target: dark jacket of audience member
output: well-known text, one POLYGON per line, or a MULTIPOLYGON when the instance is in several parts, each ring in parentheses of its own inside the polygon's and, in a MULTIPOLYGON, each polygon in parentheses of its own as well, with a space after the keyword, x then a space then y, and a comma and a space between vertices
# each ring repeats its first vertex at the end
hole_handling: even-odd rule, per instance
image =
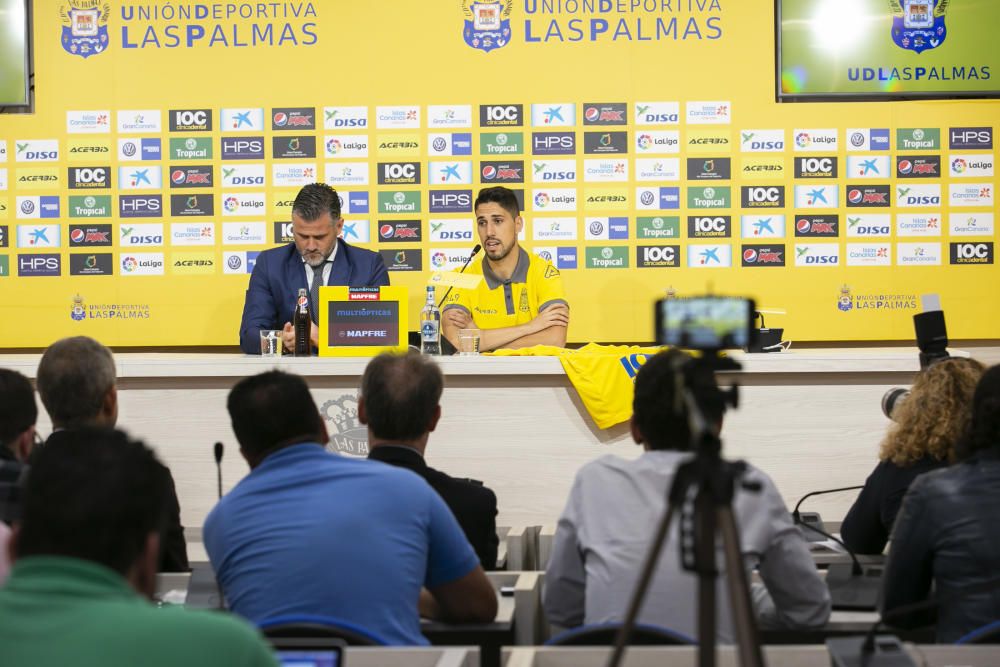
POLYGON ((100 665, 104 667, 168 667, 276 667, 272 652, 252 627, 228 615, 175 608, 159 609, 148 602, 155 590, 159 544, 165 519, 165 503, 169 482, 166 470, 149 449, 118 431, 83 428, 68 432, 37 452, 25 490, 22 517, 11 538, 14 567, 0 594, 0 663, 6 666, 100 665))
POLYGON ((38 413, 30 380, 19 372, 7 369, 0 369, 0 521, 8 525, 19 519, 22 491, 28 468, 27 461, 33 449, 36 437, 35 428, 38 413))
MULTIPOLYGON (((927 599, 933 586, 936 598, 942 601, 937 609, 936 635, 939 642, 954 642, 969 632, 1000 618, 1000 541, 997 537, 1000 533, 1000 367, 994 366, 984 374, 975 391, 969 435, 960 442, 957 452, 961 462, 947 468, 922 475, 910 486, 896 522, 884 577, 883 616, 902 606, 927 599)), ((933 618, 927 613, 892 619, 892 624, 907 627, 923 625, 933 618)))
POLYGON ((497 499, 494 492, 479 482, 451 477, 426 465, 425 454, 430 435, 436 428, 441 416, 440 401, 444 386, 443 374, 435 363, 418 354, 411 353, 404 355, 380 355, 369 363, 362 377, 358 409, 360 422, 367 426, 370 451, 368 458, 411 470, 425 479, 445 502, 457 520, 484 569, 495 569, 498 543, 496 532, 497 499))
POLYGON ((432 488, 440 495, 454 515, 478 557, 483 568, 490 570, 496 569, 498 546, 498 537, 496 532, 497 498, 492 490, 472 480, 455 478, 428 466, 420 452, 406 446, 381 445, 371 450, 368 458, 411 470, 425 479, 432 488))
POLYGON ((922 474, 946 466, 955 460, 955 444, 968 426, 971 397, 985 366, 973 359, 951 358, 933 365, 918 375, 908 396, 893 414, 894 422, 882 444, 879 463, 866 481, 864 487, 842 523, 841 536, 848 548, 857 553, 868 554, 881 554, 885 547, 904 496, 912 482, 922 474))
MULTIPOLYGON (((81 336, 62 339, 51 345, 43 355, 38 367, 37 382, 38 392, 52 422, 54 431, 47 443, 59 441, 61 431, 69 431, 83 427, 99 427, 112 428, 117 424, 118 408, 115 364, 110 350, 91 338, 81 336)), ((180 509, 174 483, 168 469, 169 493, 166 500, 168 522, 159 569, 165 572, 188 572, 189 566, 183 529, 180 520, 180 509)))

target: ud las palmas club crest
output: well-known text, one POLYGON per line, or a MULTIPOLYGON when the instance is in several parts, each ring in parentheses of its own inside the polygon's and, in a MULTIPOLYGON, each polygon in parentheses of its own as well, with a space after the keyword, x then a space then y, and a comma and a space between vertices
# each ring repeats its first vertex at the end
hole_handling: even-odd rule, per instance
POLYGON ((486 52, 505 46, 510 41, 511 31, 509 19, 513 0, 476 0, 472 2, 468 0, 462 0, 462 9, 467 17, 464 23, 463 36, 466 43, 473 48, 480 49, 486 52))
POLYGON ((100 0, 71 0, 60 7, 60 17, 63 24, 61 42, 64 49, 70 53, 84 58, 101 53, 107 48, 109 41, 107 25, 111 7, 105 2, 102 7, 100 0))
POLYGON ((327 449, 336 453, 358 456, 367 457, 369 450, 367 428, 358 421, 358 396, 347 394, 335 399, 324 402, 320 409, 321 416, 326 421, 330 437, 327 449))
POLYGON ((889 0, 890 9, 893 15, 893 20, 891 32, 893 41, 900 47, 920 53, 925 50, 936 48, 942 44, 947 34, 945 16, 950 0, 889 0))
POLYGON ((843 285, 840 290, 840 295, 837 302, 838 309, 844 312, 849 312, 853 307, 853 300, 849 286, 843 285))
POLYGON ((73 299, 73 303, 70 314, 71 318, 76 321, 81 321, 86 318, 86 314, 84 306, 84 301, 81 295, 76 294, 73 299))

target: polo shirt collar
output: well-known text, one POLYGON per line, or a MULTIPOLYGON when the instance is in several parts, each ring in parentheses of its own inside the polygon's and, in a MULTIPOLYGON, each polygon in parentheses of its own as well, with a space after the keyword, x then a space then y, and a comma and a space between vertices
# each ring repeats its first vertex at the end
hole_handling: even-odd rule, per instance
POLYGON ((527 276, 530 263, 530 258, 527 252, 522 248, 518 247, 519 254, 518 261, 512 274, 510 280, 504 280, 499 278, 492 269, 487 258, 485 256, 482 261, 482 271, 484 279, 491 290, 496 288, 504 284, 519 283, 523 283, 527 282, 527 276))
POLYGON ((60 556, 31 556, 19 560, 15 563, 6 585, 9 590, 24 593, 58 596, 64 598, 111 598, 132 599, 138 602, 143 600, 121 575, 107 567, 94 562, 76 558, 60 556))

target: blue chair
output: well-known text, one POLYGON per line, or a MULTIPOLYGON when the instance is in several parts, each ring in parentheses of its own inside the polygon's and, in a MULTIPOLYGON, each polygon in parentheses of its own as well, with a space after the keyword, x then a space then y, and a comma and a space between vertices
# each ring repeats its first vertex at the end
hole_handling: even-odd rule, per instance
MULTIPOLYGON (((622 624, 618 622, 587 625, 567 630, 549 639, 544 645, 559 646, 610 646, 614 645, 622 624)), ((663 627, 646 624, 636 624, 633 629, 629 645, 693 645, 697 643, 694 639, 683 634, 663 627)))
POLYGON ((989 644, 1000 643, 1000 620, 985 625, 970 632, 958 639, 955 643, 956 645, 967 644, 989 644))
POLYGON ((360 646, 387 646, 388 642, 365 629, 352 623, 336 618, 318 615, 287 615, 267 618, 257 624, 260 631, 269 640, 277 640, 285 638, 329 638, 342 639, 347 645, 360 646))

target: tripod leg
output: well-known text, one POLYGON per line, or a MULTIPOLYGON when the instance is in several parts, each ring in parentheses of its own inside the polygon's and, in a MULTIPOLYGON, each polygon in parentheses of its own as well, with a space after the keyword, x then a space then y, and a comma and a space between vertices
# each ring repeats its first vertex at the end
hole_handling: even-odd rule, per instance
POLYGON ((741 667, 765 667, 759 634, 749 592, 749 588, 740 550, 739 537, 731 505, 723 505, 716 508, 719 526, 722 536, 725 558, 727 587, 741 667))
POLYGON ((714 501, 710 493, 702 485, 695 499, 695 519, 696 523, 694 551, 698 577, 699 603, 698 610, 698 667, 715 667, 716 623, 716 580, 717 574, 715 544, 717 526, 714 501))
POLYGON ((626 616, 616 638, 616 643, 613 651, 607 663, 607 667, 617 667, 623 659, 625 651, 638 615, 643 605, 645 594, 658 563, 674 513, 674 506, 668 501, 667 507, 650 547, 639 579, 636 584, 626 616))

